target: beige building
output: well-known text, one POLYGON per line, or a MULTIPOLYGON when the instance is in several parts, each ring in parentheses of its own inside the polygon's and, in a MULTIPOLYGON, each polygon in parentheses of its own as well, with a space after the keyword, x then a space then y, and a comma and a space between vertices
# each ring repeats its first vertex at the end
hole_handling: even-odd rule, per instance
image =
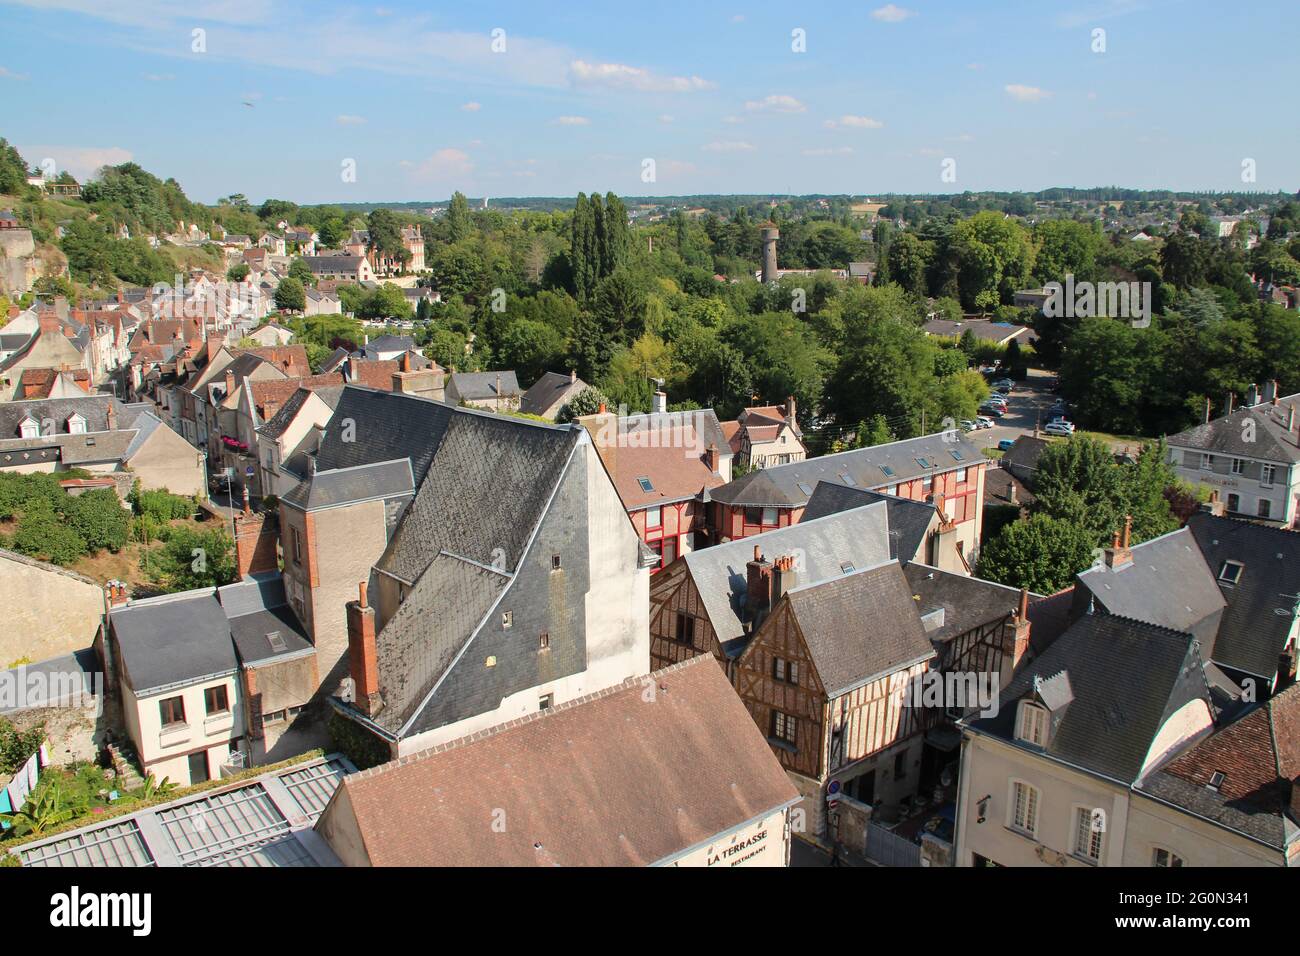
POLYGON ((785 406, 762 406, 743 409, 736 421, 722 423, 723 431, 738 462, 755 469, 804 461, 808 451, 802 440, 802 433, 795 417, 796 405, 792 396, 785 406))
POLYGON ((80 574, 0 548, 0 605, 6 608, 6 626, 0 629, 0 667, 10 667, 23 658, 36 662, 91 647, 101 626, 106 607, 103 591, 98 583, 80 574))
POLYGON ((1212 704, 1197 641, 1190 634, 1101 613, 1084 615, 1016 676, 1001 696, 997 714, 964 719, 958 804, 956 866, 1121 866, 1129 862, 1128 833, 1133 814, 1134 789, 1182 750, 1210 734, 1214 726, 1212 704))

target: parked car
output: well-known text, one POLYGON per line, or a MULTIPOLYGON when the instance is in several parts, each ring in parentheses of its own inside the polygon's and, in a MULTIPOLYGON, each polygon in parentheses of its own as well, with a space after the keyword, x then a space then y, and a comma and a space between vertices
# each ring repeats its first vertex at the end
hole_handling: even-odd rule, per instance
POLYGON ((996 389, 1000 389, 1004 388, 1009 391, 1015 387, 1015 382, 1012 380, 1007 378, 1003 378, 994 381, 990 384, 996 389))
POLYGON ((963 431, 968 432, 975 430, 979 427, 976 422, 969 420, 961 420, 960 425, 963 431))
POLYGON ((990 418, 981 416, 976 419, 976 427, 980 429, 988 429, 994 427, 994 423, 990 418))
POLYGON ((1043 430, 1045 434, 1067 437, 1072 437, 1074 430, 1073 426, 1063 422, 1055 421, 1045 426, 1043 430))
POLYGON ((987 416, 991 416, 995 418, 1003 417, 1006 413, 1006 408, 1001 406, 991 405, 980 406, 979 411, 983 413, 987 416))
POLYGON ((1013 439, 1003 439, 998 442, 998 450, 1005 452, 1010 450, 1014 445, 1015 443, 1013 439))
POLYGON ((1063 416, 1058 415, 1049 419, 1049 424, 1058 424, 1067 427, 1073 432, 1075 428, 1075 425, 1063 416))

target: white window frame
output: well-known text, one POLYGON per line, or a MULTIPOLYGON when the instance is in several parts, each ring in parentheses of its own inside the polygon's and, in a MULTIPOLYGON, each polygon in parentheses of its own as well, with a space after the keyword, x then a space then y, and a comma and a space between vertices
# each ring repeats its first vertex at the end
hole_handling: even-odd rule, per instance
POLYGON ((84 417, 79 414, 73 414, 67 421, 68 434, 86 434, 86 421, 84 417))
POLYGON ((1040 748, 1046 746, 1048 735, 1048 723, 1050 716, 1048 710, 1040 704, 1027 700, 1021 700, 1017 715, 1015 738, 1040 748))
POLYGON ((1214 456, 1213 454, 1203 453, 1201 455, 1200 470, 1205 471, 1213 471, 1214 456))
POLYGON ((658 529, 663 527, 663 523, 662 506, 646 509, 646 525, 647 529, 653 528, 658 529))
POLYGON ((1092 864, 1100 864, 1105 848, 1105 830, 1093 830, 1092 824, 1093 808, 1076 804, 1072 810, 1071 855, 1081 861, 1092 864))
POLYGON ((1012 779, 1009 783, 1008 793, 1007 828, 1036 840, 1037 830, 1037 816, 1041 798, 1040 790, 1024 780, 1012 779), (1022 804, 1021 795, 1022 791, 1024 795, 1022 804), (1023 814, 1019 812, 1023 805, 1023 814))
POLYGON ((1260 485, 1263 487, 1272 487, 1275 483, 1277 466, 1273 464, 1265 463, 1261 465, 1260 485))
POLYGON ((1245 459, 1235 457, 1231 459, 1231 474, 1236 475, 1243 475, 1245 471, 1245 459))
POLYGON ((40 437, 41 431, 41 427, 39 422, 29 417, 23 420, 20 424, 20 436, 25 439, 30 438, 40 437))

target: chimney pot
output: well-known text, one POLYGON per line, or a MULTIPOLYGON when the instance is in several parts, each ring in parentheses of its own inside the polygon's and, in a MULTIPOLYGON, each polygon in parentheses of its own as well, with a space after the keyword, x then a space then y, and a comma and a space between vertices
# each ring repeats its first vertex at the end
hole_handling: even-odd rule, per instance
POLYGON ((368 593, 368 583, 362 580, 359 584, 359 606, 364 609, 368 607, 367 601, 368 593))

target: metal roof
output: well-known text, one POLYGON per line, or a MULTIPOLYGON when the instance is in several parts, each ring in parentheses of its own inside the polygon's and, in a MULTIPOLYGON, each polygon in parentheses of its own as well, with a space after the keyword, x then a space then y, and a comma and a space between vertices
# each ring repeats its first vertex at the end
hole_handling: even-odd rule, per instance
POLYGON ((206 791, 168 804, 150 807, 103 825, 88 827, 15 849, 25 867, 78 867, 217 866, 266 867, 336 865, 336 860, 311 829, 342 778, 356 769, 345 757, 335 754, 285 770, 269 773, 224 790, 206 791))

